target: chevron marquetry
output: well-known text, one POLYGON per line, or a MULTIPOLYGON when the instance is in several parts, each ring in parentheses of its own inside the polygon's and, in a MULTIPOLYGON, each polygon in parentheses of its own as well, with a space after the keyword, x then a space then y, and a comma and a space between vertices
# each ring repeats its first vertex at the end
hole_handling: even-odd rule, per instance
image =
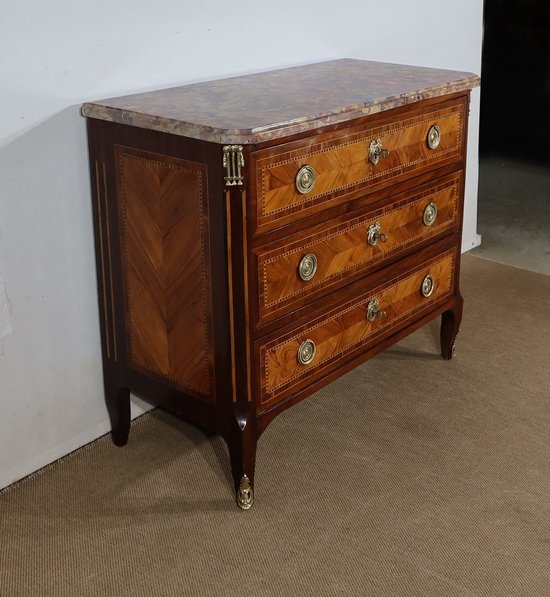
POLYGON ((203 191, 205 184, 205 168, 201 164, 118 147, 118 165, 123 253, 126 271, 127 318, 129 342, 129 355, 132 365, 169 379, 177 385, 194 391, 206 397, 211 397, 211 388, 206 295, 208 280, 204 256, 203 205, 203 191))
POLYGON ((270 315, 288 307, 310 295, 346 282, 346 275, 363 271, 396 253, 452 228, 458 226, 459 216, 458 206, 462 177, 460 171, 444 183, 438 182, 425 192, 413 194, 409 197, 396 203, 390 203, 380 212, 373 213, 371 209, 359 217, 347 218, 317 234, 306 235, 302 232, 286 240, 286 245, 277 249, 268 248, 258 253, 258 283, 260 318, 270 315), (298 275, 298 266, 302 257, 310 253, 317 257, 317 271, 313 279, 304 282, 298 275), (376 222, 380 223, 382 232, 386 235, 386 242, 379 241, 374 247, 367 243, 368 228, 376 222), (429 227, 423 223, 424 210, 429 203, 435 203, 438 210, 436 221, 429 227))
POLYGON ((404 118, 382 126, 351 129, 342 134, 328 133, 303 142, 297 142, 275 150, 269 149, 255 154, 258 195, 257 218, 259 229, 298 212, 300 218, 304 216, 304 210, 312 213, 341 202, 345 194, 361 185, 380 188, 422 169, 435 168, 442 163, 462 159, 465 104, 461 101, 452 101, 439 108, 430 108, 420 115, 410 118, 404 118), (297 190, 295 181, 298 170, 306 164, 314 168, 317 178, 314 188, 307 194, 300 194, 297 190), (383 148, 390 152, 374 166, 369 160, 369 142, 380 138, 383 148), (428 131, 433 124, 437 124, 441 131, 441 140, 437 148, 431 150, 427 144, 428 131))
POLYGON ((347 359, 354 350, 363 348, 375 339, 388 334, 410 317, 418 317, 421 312, 432 308, 433 303, 449 295, 453 291, 456 250, 453 249, 416 272, 405 277, 393 280, 322 317, 320 321, 307 326, 287 337, 276 339, 260 349, 261 375, 261 402, 265 403, 288 394, 290 390, 306 380, 310 382, 339 360, 347 359), (307 339, 314 340, 317 354, 310 365, 302 365, 297 361, 297 352, 301 343, 307 339), (368 321, 366 314, 368 302, 376 298, 386 313, 385 317, 378 318, 373 322, 368 321), (423 297, 419 289, 426 274, 432 275, 435 281, 435 287, 430 297, 423 297))

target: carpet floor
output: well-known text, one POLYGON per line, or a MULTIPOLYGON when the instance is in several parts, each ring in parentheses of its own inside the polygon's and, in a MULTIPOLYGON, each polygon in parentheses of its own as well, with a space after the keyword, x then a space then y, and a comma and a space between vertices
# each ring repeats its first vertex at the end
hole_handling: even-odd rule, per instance
POLYGON ((465 312, 455 360, 446 363, 438 355, 438 322, 434 322, 278 417, 265 432, 258 445, 255 506, 245 513, 234 505, 226 448, 221 438, 209 436, 157 410, 140 418, 132 427, 129 444, 120 450, 106 436, 0 494, 0 596, 281 596, 550 596, 550 277, 465 255, 462 271, 465 312))

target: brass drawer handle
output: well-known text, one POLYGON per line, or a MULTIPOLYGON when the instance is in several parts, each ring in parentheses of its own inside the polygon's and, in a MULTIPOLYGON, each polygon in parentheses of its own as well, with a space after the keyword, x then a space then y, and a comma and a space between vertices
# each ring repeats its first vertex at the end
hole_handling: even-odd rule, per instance
POLYGON ((300 168, 296 176, 295 181, 296 187, 298 192, 302 194, 306 194, 310 192, 315 187, 317 177, 315 169, 311 165, 306 165, 300 168))
POLYGON ((373 165, 377 165, 381 158, 385 158, 390 154, 389 150, 383 149, 381 138, 380 139, 372 140, 369 146, 369 150, 368 159, 373 165))
POLYGON ((315 254, 305 254, 300 261, 298 267, 298 271, 300 278, 304 281, 308 281, 312 279, 315 275, 317 271, 317 258, 315 254))
POLYGON ((384 318, 388 315, 385 310, 380 308, 378 299, 372 299, 367 306, 367 311, 366 315, 369 322, 374 322, 378 318, 384 318))
POLYGON ((428 274, 424 278, 421 285, 421 295, 427 298, 431 296, 435 287, 435 281, 432 275, 428 274))
POLYGON ((367 241, 369 245, 375 247, 378 241, 383 242, 387 242, 387 237, 382 231, 380 222, 376 222, 370 226, 367 231, 367 241))
POLYGON ((439 146, 441 139, 441 130, 439 126, 434 124, 430 128, 428 132, 427 139, 427 143, 429 148, 433 150, 439 146))
POLYGON ((432 202, 427 205, 424 211, 423 216, 423 223, 427 226, 431 226, 435 221, 437 217, 438 211, 437 205, 432 202))
POLYGON ((314 341, 310 339, 306 339, 306 340, 302 342, 298 349, 297 354, 297 358, 299 363, 303 365, 307 365, 311 363, 315 357, 316 353, 316 346, 314 341))

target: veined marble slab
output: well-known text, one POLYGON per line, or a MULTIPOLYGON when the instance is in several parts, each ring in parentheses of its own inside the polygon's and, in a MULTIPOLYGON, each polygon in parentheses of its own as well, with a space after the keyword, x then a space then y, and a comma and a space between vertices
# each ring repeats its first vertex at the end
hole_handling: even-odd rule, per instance
POLYGON ((254 144, 345 121, 426 99, 470 89, 479 85, 480 78, 472 73, 351 59, 337 60, 182 86, 85 103, 81 112, 85 116, 183 136, 226 144, 254 144))

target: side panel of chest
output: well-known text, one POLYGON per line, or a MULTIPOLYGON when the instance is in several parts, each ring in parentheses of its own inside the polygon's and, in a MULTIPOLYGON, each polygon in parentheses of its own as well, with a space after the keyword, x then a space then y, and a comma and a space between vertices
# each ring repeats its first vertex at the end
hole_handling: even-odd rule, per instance
POLYGON ((117 145, 115 152, 117 175, 126 307, 126 324, 129 362, 134 367, 166 378, 182 388, 189 389, 208 399, 212 397, 212 386, 209 368, 209 345, 207 319, 207 287, 209 275, 205 258, 205 244, 208 240, 203 218, 207 217, 205 195, 206 169, 203 164, 139 151, 117 145))

